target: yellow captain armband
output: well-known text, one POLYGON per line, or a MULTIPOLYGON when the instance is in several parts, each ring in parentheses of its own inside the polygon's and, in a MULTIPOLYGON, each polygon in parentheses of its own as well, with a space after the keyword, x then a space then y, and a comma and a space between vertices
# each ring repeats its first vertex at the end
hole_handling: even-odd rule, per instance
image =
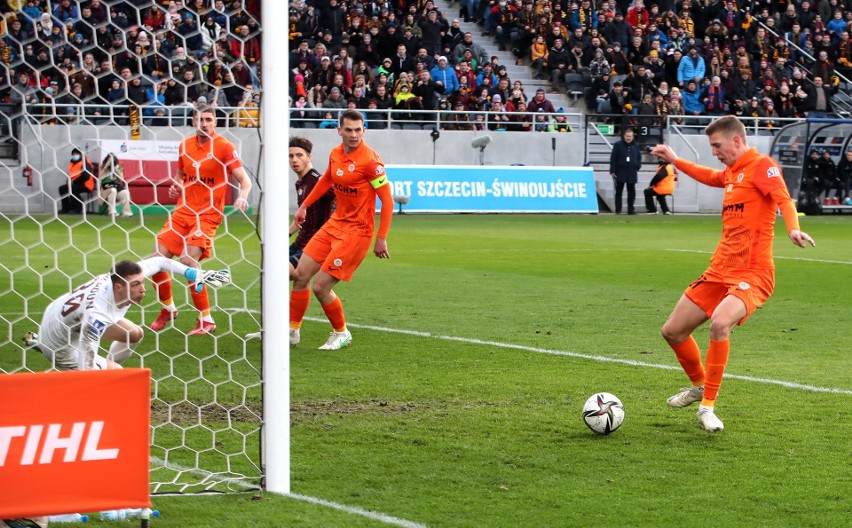
POLYGON ((382 174, 381 176, 373 180, 370 180, 370 183, 374 189, 377 189, 384 186, 390 184, 386 174, 382 174))

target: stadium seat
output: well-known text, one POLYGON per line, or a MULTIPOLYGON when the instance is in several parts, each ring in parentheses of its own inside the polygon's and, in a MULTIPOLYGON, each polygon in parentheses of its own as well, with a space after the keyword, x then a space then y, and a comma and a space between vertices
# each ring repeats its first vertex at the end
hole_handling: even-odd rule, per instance
POLYGON ((582 75, 573 73, 569 73, 565 75, 566 91, 568 95, 572 96, 575 102, 581 97, 582 97, 586 86, 582 75))
POLYGON ((402 129, 405 130, 423 130, 422 125, 414 123, 407 123, 402 125, 402 129))

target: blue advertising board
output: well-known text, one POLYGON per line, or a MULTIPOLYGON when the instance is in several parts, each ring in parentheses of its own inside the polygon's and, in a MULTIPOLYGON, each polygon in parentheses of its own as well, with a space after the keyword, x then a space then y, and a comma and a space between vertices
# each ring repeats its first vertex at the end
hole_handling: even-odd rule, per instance
POLYGON ((439 213, 598 213, 598 205, 592 167, 469 166, 438 165, 434 166, 410 166, 388 165, 386 171, 391 183, 393 196, 409 196, 410 202, 403 207, 406 212, 439 213))

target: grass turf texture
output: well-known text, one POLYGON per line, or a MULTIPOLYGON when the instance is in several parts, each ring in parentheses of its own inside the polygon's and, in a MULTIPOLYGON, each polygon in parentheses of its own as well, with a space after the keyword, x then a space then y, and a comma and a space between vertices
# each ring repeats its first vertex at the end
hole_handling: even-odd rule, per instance
MULTIPOLYGON (((802 218, 803 227, 819 245, 804 251, 789 243, 780 225, 776 241, 777 287, 772 299, 733 335, 728 373, 842 390, 846 393, 823 393, 735 378, 724 380, 717 411, 727 430, 713 436, 697 429, 694 409, 669 409, 663 400, 688 383, 658 331, 685 287, 703 271, 719 236, 719 216, 630 217, 600 216, 402 216, 394 217, 388 262, 368 256, 352 283, 338 286, 354 336, 353 346, 341 351, 318 351, 329 329, 316 300, 311 303, 300 346, 292 351, 292 491, 432 526, 669 526, 708 521, 720 526, 839 526, 848 523, 852 418, 846 337, 852 309, 847 281, 852 260, 848 217, 802 218), (626 423, 609 438, 592 435, 579 414, 585 399, 596 391, 612 391, 626 404, 626 423), (476 340, 671 366, 671 370, 604 362, 481 343, 476 340), (418 332, 430 335, 396 333, 357 325, 418 332)), ((221 497, 154 497, 154 504, 164 512, 157 525, 215 526, 230 520, 261 526, 380 526, 379 521, 268 494, 241 494, 221 497)), ((0 283, 2 306, 28 292, 26 281, 16 279, 13 295, 0 283)), ((160 338, 165 357, 186 345, 178 334, 160 338)), ((251 322, 233 318, 235 335, 255 330, 251 322)), ((223 307, 242 306, 242 300, 222 296, 218 300, 223 307)), ((257 365, 256 344, 246 348, 247 363, 257 365)), ((704 351, 708 340, 706 325, 695 334, 704 351)), ((7 243, 0 257, 8 270, 11 252, 7 243)), ((175 364, 192 378, 198 366, 175 364)), ((45 254, 45 247, 31 247, 30 260, 45 254)), ((21 357, 13 342, 2 347, 21 357)), ((224 245, 217 240, 218 257, 224 259, 224 245)), ((102 243, 112 237, 101 230, 102 243)))

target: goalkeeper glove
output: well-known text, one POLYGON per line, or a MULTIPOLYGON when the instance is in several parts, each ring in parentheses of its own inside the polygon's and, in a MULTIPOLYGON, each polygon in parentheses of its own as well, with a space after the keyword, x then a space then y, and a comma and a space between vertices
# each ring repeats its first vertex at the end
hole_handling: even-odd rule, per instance
POLYGON ((194 268, 188 268, 185 274, 186 278, 195 283, 195 292, 200 293, 205 284, 218 288, 231 282, 230 272, 227 270, 202 270, 194 268))

